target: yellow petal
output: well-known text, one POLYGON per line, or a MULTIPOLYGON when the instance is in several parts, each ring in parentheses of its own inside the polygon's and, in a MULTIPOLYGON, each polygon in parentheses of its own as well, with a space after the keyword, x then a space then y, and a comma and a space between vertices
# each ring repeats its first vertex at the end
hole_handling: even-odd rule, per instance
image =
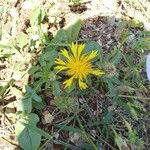
POLYGON ((70 57, 67 50, 65 49, 61 50, 62 55, 66 58, 69 59, 70 59, 70 57))
POLYGON ((93 51, 92 51, 88 57, 88 60, 91 60, 96 57, 97 53, 97 51, 95 50, 93 51))
POLYGON ((67 70, 69 68, 65 66, 61 66, 57 65, 59 66, 54 67, 60 71, 67 70))
POLYGON ((55 60, 56 65, 57 64, 62 65, 66 65, 66 64, 62 59, 58 58, 55 60))
POLYGON ((90 71, 90 73, 97 76, 101 76, 101 75, 105 74, 102 70, 96 69, 94 69, 90 71))
POLYGON ((77 59, 77 52, 78 44, 76 43, 74 44, 73 42, 70 46, 72 53, 75 59, 77 59))
POLYGON ((69 80, 68 78, 66 81, 65 80, 63 84, 65 85, 65 88, 70 87, 72 84, 74 78, 72 76, 69 80))
POLYGON ((86 89, 88 87, 86 83, 85 83, 81 80, 79 78, 79 85, 80 89, 86 89))
POLYGON ((87 63, 89 59, 88 60, 88 56, 87 56, 84 54, 83 54, 80 59, 81 62, 87 63))
POLYGON ((79 44, 78 47, 78 57, 80 57, 82 52, 85 47, 85 44, 79 44))

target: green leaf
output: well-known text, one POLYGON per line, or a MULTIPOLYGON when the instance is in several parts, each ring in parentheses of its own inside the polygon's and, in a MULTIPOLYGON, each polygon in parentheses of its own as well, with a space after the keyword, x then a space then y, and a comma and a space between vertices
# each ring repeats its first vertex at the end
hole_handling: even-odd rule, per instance
POLYGON ((81 143, 83 144, 79 144, 79 146, 81 149, 88 150, 92 150, 92 146, 88 143, 81 143))
POLYGON ((41 135, 35 131, 31 129, 26 125, 25 126, 22 122, 29 124, 36 127, 36 125, 39 120, 38 116, 35 114, 31 114, 27 116, 24 117, 26 118, 21 118, 16 124, 15 128, 15 132, 17 136, 17 138, 21 147, 25 150, 37 150, 40 144, 41 140, 41 135))
POLYGON ((128 26, 132 28, 138 28, 143 29, 144 25, 143 22, 135 21, 137 20, 133 19, 128 21, 128 26))
POLYGON ((25 93, 26 100, 27 98, 32 100, 32 99, 38 102, 41 102, 42 100, 42 98, 38 95, 36 94, 36 90, 31 88, 30 86, 26 86, 26 95, 25 93))
POLYGON ((27 45, 29 40, 28 39, 28 35, 22 32, 17 36, 17 39, 16 39, 19 47, 22 48, 26 45, 27 45))
POLYGON ((48 47, 46 52, 40 56, 40 60, 39 61, 41 66, 48 66, 49 68, 53 65, 54 65, 55 58, 57 57, 58 53, 56 49, 52 49, 52 47, 48 47))
POLYGON ((138 118, 136 110, 135 110, 130 102, 128 102, 127 105, 127 107, 130 113, 134 119, 138 120, 138 118))
POLYGON ((8 57, 13 54, 17 52, 17 50, 10 46, 2 44, 0 44, 0 58, 4 57, 8 57))
POLYGON ((113 112, 109 112, 103 117, 102 121, 104 125, 108 125, 112 123, 113 119, 113 112))
POLYGON ((19 111, 20 113, 20 111, 26 114, 29 114, 32 110, 32 99, 30 98, 25 98, 21 100, 18 100, 17 103, 17 111, 19 111))
POLYGON ((118 98, 118 92, 116 88, 116 86, 114 86, 111 80, 107 80, 108 88, 110 97, 112 97, 112 98, 115 102, 118 98))
POLYGON ((43 136, 48 139, 52 139, 53 137, 44 131, 39 128, 36 128, 38 127, 31 125, 33 124, 29 124, 21 123, 23 124, 27 126, 27 127, 33 131, 34 131, 40 135, 43 136))
POLYGON ((128 137, 128 140, 130 144, 135 144, 138 139, 138 136, 136 131, 134 130, 132 131, 131 131, 127 133, 128 137))
POLYGON ((122 44, 124 44, 126 41, 128 37, 128 29, 123 29, 123 32, 122 30, 121 34, 119 38, 119 42, 122 44))
POLYGON ((39 7, 38 7, 34 9, 31 15, 30 20, 31 26, 38 25, 43 21, 45 15, 45 11, 39 7))
MULTIPOLYGON (((32 100, 39 102, 42 102, 42 98, 38 95, 36 93, 35 89, 33 89, 29 86, 26 86, 26 92, 23 98, 23 99, 17 101, 18 103, 17 107, 17 111, 20 111, 26 114, 27 114, 31 113, 32 109, 32 100)), ((35 87, 38 88, 38 87, 39 86, 35 87)))
POLYGON ((38 66, 33 66, 29 69, 28 73, 31 75, 32 75, 40 69, 40 67, 38 66))
POLYGON ((61 92, 60 85, 58 81, 54 81, 52 84, 53 94, 56 96, 60 96, 61 92))
POLYGON ((85 53, 90 54, 93 50, 97 50, 97 57, 95 58, 94 59, 95 62, 98 58, 99 60, 99 58, 101 55, 101 54, 103 51, 102 47, 98 44, 98 42, 93 41, 89 41, 88 43, 87 41, 84 51, 85 53))
POLYGON ((35 93, 32 98, 34 98, 32 99, 38 102, 42 102, 42 98, 38 95, 35 93))
POLYGON ((33 101, 33 107, 35 107, 35 108, 40 110, 45 108, 46 106, 46 105, 45 101, 39 102, 33 101))
POLYGON ((131 131, 132 133, 132 128, 130 124, 126 119, 122 117, 123 121, 124 121, 125 125, 130 133, 131 131))
POLYGON ((103 51, 102 47, 97 43, 99 42, 92 41, 88 41, 86 44, 84 51, 87 53, 89 53, 93 51, 93 50, 97 50, 99 53, 99 51, 102 52, 103 51))
POLYGON ((68 113, 73 112, 77 112, 78 110, 78 104, 75 100, 74 98, 65 96, 66 97, 62 96, 58 96, 60 97, 57 97, 51 102, 58 107, 61 111, 67 111, 68 113))
POLYGON ((0 44, 0 49, 11 49, 11 46, 6 45, 2 44, 0 44))
MULTIPOLYGON (((49 74, 49 77, 50 81, 55 81, 56 79, 56 74, 55 73, 51 71, 49 74)), ((54 82, 54 84, 55 84, 55 83, 54 82)))
POLYGON ((70 24, 64 28, 66 32, 69 44, 70 43, 76 41, 78 37, 79 32, 81 28, 81 20, 80 19, 76 19, 72 24, 70 24))
POLYGON ((132 45, 131 48, 137 52, 141 53, 143 49, 150 49, 150 44, 149 40, 150 42, 150 37, 140 37, 142 38, 138 38, 132 45))
POLYGON ((117 65, 119 62, 120 64, 120 62, 122 58, 122 53, 119 51, 117 52, 116 53, 111 60, 111 62, 113 65, 117 65))
POLYGON ((51 49, 48 51, 51 52, 53 50, 57 51, 57 48, 60 46, 68 46, 68 44, 69 44, 76 41, 78 37, 79 32, 81 27, 81 20, 77 19, 76 21, 62 29, 60 29, 48 45, 47 49, 51 49))
POLYGON ((118 99, 117 102, 118 106, 119 105, 126 111, 130 114, 131 114, 131 115, 134 119, 138 120, 137 112, 136 111, 133 106, 133 104, 129 102, 127 103, 122 100, 123 99, 118 99))
POLYGON ((0 86, 0 101, 3 100, 3 97, 5 93, 9 86, 7 83, 5 86, 0 86))
POLYGON ((51 41, 50 44, 50 45, 54 46, 52 45, 58 45, 56 44, 60 45, 63 44, 61 45, 65 44, 68 44, 69 43, 68 39, 69 39, 67 34, 65 30, 64 29, 60 29, 51 41))
POLYGON ((114 137, 115 142, 119 149, 120 150, 122 150, 122 148, 124 145, 127 146, 126 142, 124 141, 122 137, 118 134, 117 133, 113 128, 114 135, 115 133, 115 139, 114 137))

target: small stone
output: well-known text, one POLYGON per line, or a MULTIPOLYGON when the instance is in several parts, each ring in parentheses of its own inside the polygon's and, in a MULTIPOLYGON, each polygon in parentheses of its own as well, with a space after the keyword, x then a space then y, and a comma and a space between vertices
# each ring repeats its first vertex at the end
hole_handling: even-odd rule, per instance
POLYGON ((52 115, 53 114, 48 113, 50 112, 46 110, 46 111, 43 112, 44 120, 43 124, 52 123, 52 122, 54 118, 52 115))
POLYGON ((16 80, 17 81, 21 80, 22 76, 22 73, 19 71, 17 71, 13 73, 12 79, 16 80))
POLYGON ((135 36, 136 35, 133 34, 129 35, 127 39, 127 43, 131 43, 135 38, 135 36))
POLYGON ((23 2, 21 6, 23 8, 21 9, 27 10, 31 10, 32 9, 34 5, 33 2, 29 1, 24 1, 26 2, 23 2))

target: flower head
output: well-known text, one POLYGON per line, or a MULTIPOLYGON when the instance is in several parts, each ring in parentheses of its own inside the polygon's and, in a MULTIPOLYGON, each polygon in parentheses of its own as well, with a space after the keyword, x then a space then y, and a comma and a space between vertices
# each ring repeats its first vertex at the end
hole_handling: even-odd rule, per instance
POLYGON ((105 73, 104 72, 98 69, 93 68, 91 61, 93 59, 97 56, 97 52, 98 51, 94 50, 89 54, 87 55, 83 53, 84 47, 85 49, 85 44, 82 44, 72 43, 70 46, 71 51, 70 52, 65 49, 61 50, 61 54, 63 55, 64 59, 58 58, 56 59, 55 63, 57 64, 56 69, 58 69, 60 71, 65 71, 66 75, 71 78, 64 81, 65 88, 70 87, 75 79, 76 81, 77 79, 80 89, 85 89, 88 87, 85 81, 90 74, 97 75, 95 76, 100 76, 105 73))

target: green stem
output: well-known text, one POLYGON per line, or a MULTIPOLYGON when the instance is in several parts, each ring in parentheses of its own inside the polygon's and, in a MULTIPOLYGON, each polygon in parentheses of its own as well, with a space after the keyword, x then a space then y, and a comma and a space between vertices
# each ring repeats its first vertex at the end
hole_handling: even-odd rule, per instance
POLYGON ((94 150, 98 150, 98 149, 91 139, 89 134, 87 134, 78 116, 77 114, 76 116, 77 120, 81 129, 84 136, 87 140, 92 146, 94 150))

